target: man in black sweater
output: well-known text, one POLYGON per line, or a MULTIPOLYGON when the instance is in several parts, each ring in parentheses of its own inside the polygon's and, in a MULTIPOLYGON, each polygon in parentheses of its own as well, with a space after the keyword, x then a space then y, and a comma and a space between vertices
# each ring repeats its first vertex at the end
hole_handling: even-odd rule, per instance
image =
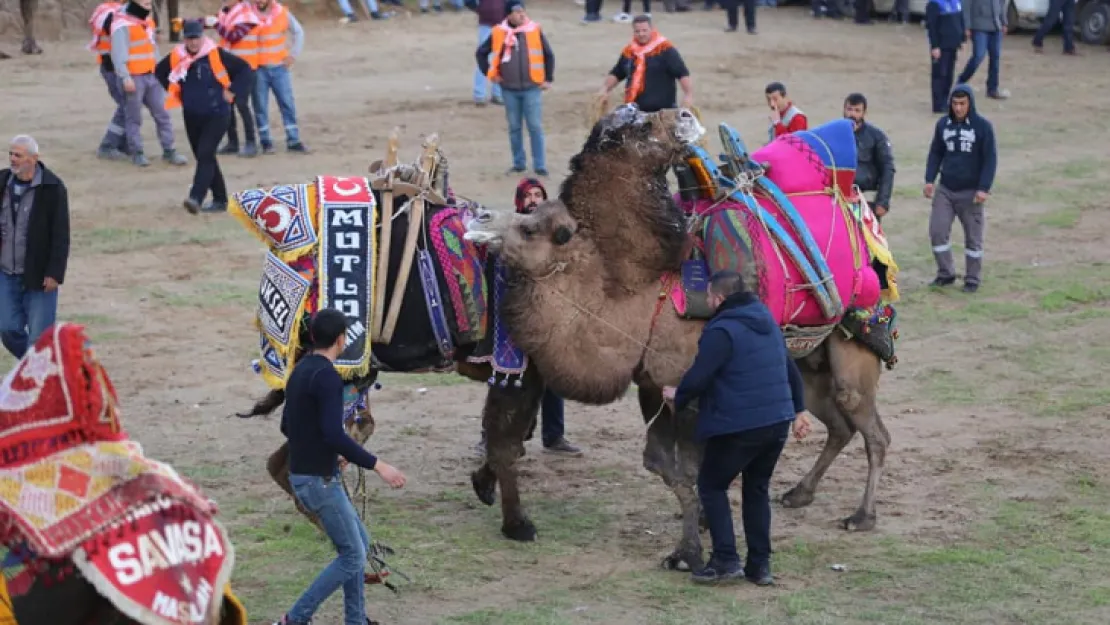
POLYGON ((343 422, 343 382, 333 364, 346 345, 347 317, 336 309, 323 309, 314 315, 310 324, 310 334, 314 349, 296 364, 286 384, 286 395, 281 430, 289 442, 290 483, 299 502, 317 517, 337 550, 339 556, 328 565, 288 612, 274 625, 307 625, 321 604, 337 590, 344 588, 344 625, 367 625, 363 593, 364 571, 370 539, 341 483, 339 456, 363 468, 374 471, 393 488, 403 488, 406 478, 400 471, 375 457, 347 435, 343 422))
POLYGON ((675 107, 677 96, 676 82, 683 92, 681 107, 693 107, 693 88, 690 73, 676 47, 654 28, 650 17, 641 14, 632 20, 633 39, 623 50, 616 63, 606 76, 597 95, 600 101, 607 101, 608 95, 621 80, 626 81, 624 103, 634 102, 641 111, 648 113, 675 107))
POLYGON ((220 48, 203 35, 203 22, 189 19, 183 26, 184 43, 177 46, 155 66, 155 77, 167 91, 166 109, 182 107, 185 126, 190 145, 196 159, 196 165, 192 187, 183 204, 188 212, 195 214, 200 210, 207 212, 226 212, 228 198, 227 189, 217 161, 217 151, 220 141, 228 129, 232 113, 231 104, 237 98, 249 98, 253 82, 252 70, 246 61, 220 48), (212 202, 201 207, 204 198, 210 189, 212 193, 212 202))

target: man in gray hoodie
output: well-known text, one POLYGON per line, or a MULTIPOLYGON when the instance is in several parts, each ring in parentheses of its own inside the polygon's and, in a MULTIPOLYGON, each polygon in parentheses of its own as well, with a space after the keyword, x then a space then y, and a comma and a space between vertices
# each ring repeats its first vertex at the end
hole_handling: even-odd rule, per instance
POLYGON ((1000 58, 1002 47, 1002 39, 1008 29, 1007 12, 1005 0, 964 0, 962 8, 964 20, 967 29, 966 36, 973 44, 973 52, 966 65, 957 80, 959 84, 969 83, 985 56, 989 55, 987 86, 987 96, 994 99, 1005 99, 1009 97, 1009 91, 999 89, 1000 58))

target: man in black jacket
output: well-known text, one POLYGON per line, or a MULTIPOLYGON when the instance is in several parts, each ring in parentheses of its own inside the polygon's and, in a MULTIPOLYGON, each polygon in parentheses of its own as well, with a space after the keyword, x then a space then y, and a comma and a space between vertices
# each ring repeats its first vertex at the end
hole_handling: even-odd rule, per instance
POLYGON ((786 348, 783 336, 767 307, 746 286, 740 274, 726 270, 712 275, 708 289, 709 303, 717 309, 703 329, 694 361, 677 387, 664 387, 663 396, 679 411, 697 399, 696 438, 706 444, 697 480, 698 492, 712 539, 712 556, 704 569, 691 574, 695 583, 715 583, 744 577, 758 585, 772 585, 769 484, 775 467, 793 425, 795 436, 802 439, 811 427, 804 406, 804 387, 802 377, 786 348), (733 481, 742 474, 742 517, 747 547, 746 564, 740 565, 727 490, 733 481))
POLYGON ((894 159, 890 141, 882 130, 866 121, 867 101, 864 95, 859 93, 853 93, 848 95, 844 102, 843 116, 853 122, 858 158, 855 179, 856 186, 863 192, 875 192, 869 202, 872 210, 879 220, 889 211, 895 171, 894 159))
POLYGON ((10 169, 0 170, 0 341, 16 359, 22 358, 28 349, 55 320, 59 286, 63 283, 68 259, 70 238, 67 190, 63 182, 40 162, 38 144, 31 136, 19 135, 12 140, 9 147, 10 169))
POLYGON ((252 84, 252 72, 247 62, 220 48, 203 35, 203 22, 191 20, 183 24, 184 43, 177 46, 155 67, 155 76, 167 91, 166 109, 182 106, 185 126, 190 145, 196 159, 196 167, 192 186, 183 204, 188 212, 196 214, 201 208, 205 196, 211 189, 213 202, 203 206, 204 212, 223 212, 227 209, 228 195, 225 183, 217 161, 217 149, 230 124, 231 104, 237 98, 249 97, 252 84))

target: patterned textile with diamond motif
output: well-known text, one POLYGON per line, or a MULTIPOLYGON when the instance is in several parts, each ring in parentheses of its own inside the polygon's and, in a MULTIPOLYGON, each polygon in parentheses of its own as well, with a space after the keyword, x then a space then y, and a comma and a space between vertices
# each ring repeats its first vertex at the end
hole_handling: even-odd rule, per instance
POLYGON ((128 439, 119 422, 116 394, 106 374, 92 352, 81 326, 62 323, 51 326, 0 384, 0 544, 9 545, 22 543, 40 558, 53 559, 65 557, 84 541, 94 537, 159 495, 183 503, 202 515, 214 515, 217 507, 168 465, 143 457, 141 445, 128 439))

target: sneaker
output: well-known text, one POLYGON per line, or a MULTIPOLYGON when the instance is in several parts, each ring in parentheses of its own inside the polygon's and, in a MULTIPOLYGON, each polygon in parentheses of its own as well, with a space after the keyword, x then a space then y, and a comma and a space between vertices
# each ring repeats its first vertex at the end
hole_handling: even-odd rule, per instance
POLYGON ((491 97, 491 98, 490 102, 495 105, 503 105, 504 103, 503 99, 499 97, 491 97))
POLYGON ((290 143, 287 147, 287 151, 295 153, 304 154, 308 154, 310 150, 301 142, 299 141, 294 143, 290 143))
POLYGON ((358 22, 357 16, 353 14, 349 14, 339 19, 339 23, 343 25, 354 23, 358 22))
POLYGON ((183 201, 183 205, 186 210, 191 214, 197 214, 200 208, 200 202, 190 197, 183 201))
POLYGON ((382 20, 387 19, 391 16, 388 14, 383 14, 379 12, 372 12, 371 15, 371 19, 376 20, 382 20))
POLYGON ((952 285, 956 281, 955 277, 944 278, 938 276, 928 286, 938 288, 952 285))
POLYGON ((283 615, 278 621, 274 621, 272 625, 311 625, 311 620, 307 622, 302 623, 289 619, 288 615, 283 615))
POLYGON ((621 23, 630 22, 632 18, 628 13, 621 12, 614 15, 611 21, 621 23))
POLYGON ((262 142, 261 145, 262 155, 272 155, 276 153, 272 143, 266 142, 262 142))
POLYGON ((228 142, 223 145, 217 152, 217 154, 224 155, 228 155, 237 154, 239 151, 239 147, 237 143, 228 142))
POLYGON ((538 168, 534 170, 534 172, 537 176, 544 177, 548 177, 549 173, 547 169, 545 168, 538 168))
POLYGON ((691 574, 691 579, 694 583, 703 584, 712 584, 740 579, 745 576, 744 572, 738 562, 731 565, 723 565, 715 561, 711 560, 704 568, 691 574))
POLYGON ((747 29, 747 33, 751 35, 757 35, 758 33, 757 29, 753 27, 754 28, 751 28, 747 29))
POLYGON ((206 213, 215 213, 226 212, 228 205, 226 201, 220 202, 213 200, 203 205, 200 210, 206 213))
POLYGON ((750 582, 759 586, 769 586, 774 585, 774 579, 771 573, 769 565, 755 567, 747 566, 744 570, 744 577, 750 582))
POLYGON ((992 99, 1003 100, 1007 100, 1010 96, 1010 92, 1004 89, 1000 89, 992 92, 988 92, 987 96, 992 99))
POLYGON ((145 154, 141 152, 138 152, 132 156, 132 163, 139 167, 148 167, 150 164, 149 160, 145 157, 145 154))
POLYGON ((573 445, 564 437, 561 437, 550 445, 544 445, 544 451, 554 453, 569 455, 582 455, 581 449, 573 445))
POLYGON ((594 13, 596 14, 588 14, 584 16, 581 20, 583 24, 601 22, 601 15, 594 13))
POLYGON ((162 157, 162 160, 171 165, 180 166, 186 165, 188 161, 185 156, 179 153, 174 149, 164 150, 162 157))
POLYGON ((979 288, 979 283, 966 282, 962 288, 962 292, 972 294, 977 292, 979 288))
POLYGON ((238 156, 245 158, 251 158, 255 157, 259 154, 259 150, 258 146, 254 143, 247 143, 242 149, 238 151, 238 156))
POLYGON ((515 175, 522 174, 527 171, 525 167, 512 167, 506 171, 506 175, 515 175))

